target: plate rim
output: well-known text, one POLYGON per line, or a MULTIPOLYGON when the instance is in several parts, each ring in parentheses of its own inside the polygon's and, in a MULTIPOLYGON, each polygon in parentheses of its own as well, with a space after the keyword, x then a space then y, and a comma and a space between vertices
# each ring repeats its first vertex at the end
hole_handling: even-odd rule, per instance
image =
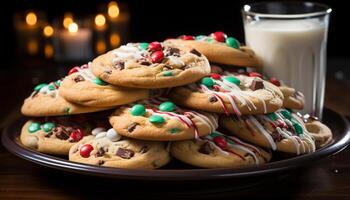
POLYGON ((241 168, 227 168, 205 169, 158 169, 154 170, 140 169, 125 169, 97 166, 69 161, 65 159, 42 153, 24 147, 17 142, 18 138, 19 133, 13 134, 10 129, 17 122, 24 119, 24 117, 20 116, 9 122, 5 128, 3 129, 1 138, 3 146, 10 152, 15 155, 24 159, 46 167, 87 175, 100 176, 114 178, 136 180, 205 180, 216 179, 239 178, 268 174, 289 169, 293 169, 324 157, 333 155, 345 149, 350 144, 350 133, 349 122, 340 114, 330 109, 324 108, 325 112, 335 115, 340 119, 344 127, 343 137, 329 145, 322 148, 311 154, 306 154, 257 166, 253 166, 241 168), (293 165, 288 165, 289 163, 293 163, 293 165))

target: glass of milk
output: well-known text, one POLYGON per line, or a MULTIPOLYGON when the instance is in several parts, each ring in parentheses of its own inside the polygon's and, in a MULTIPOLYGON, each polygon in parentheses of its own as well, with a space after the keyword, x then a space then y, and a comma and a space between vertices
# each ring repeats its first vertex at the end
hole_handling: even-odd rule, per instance
POLYGON ((324 100, 325 79, 326 67, 326 56, 327 36, 329 20, 329 16, 331 12, 331 8, 323 4, 307 2, 262 2, 245 5, 242 10, 246 44, 252 48, 262 59, 264 64, 263 72, 268 75, 282 80, 285 84, 290 86, 303 93, 306 99, 305 106, 303 113, 309 113, 321 118, 324 100))

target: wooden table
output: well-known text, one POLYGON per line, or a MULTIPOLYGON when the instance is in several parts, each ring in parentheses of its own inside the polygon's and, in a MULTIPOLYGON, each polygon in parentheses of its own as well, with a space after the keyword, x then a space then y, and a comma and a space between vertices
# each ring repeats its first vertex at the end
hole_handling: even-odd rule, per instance
MULTIPOLYGON (((180 182, 171 183, 157 182, 127 181, 106 179, 67 173, 43 167, 16 157, 0 146, 0 199, 93 199, 113 198, 120 199, 124 197, 128 199, 135 197, 142 199, 191 199, 197 197, 204 199, 214 199, 238 197, 248 199, 273 199, 277 198, 290 199, 333 199, 350 199, 350 149, 348 148, 336 155, 316 162, 311 165, 283 174, 265 177, 264 183, 250 188, 237 189, 238 184, 232 185, 232 189, 221 191, 220 188, 214 192, 210 192, 209 183, 205 181, 192 183, 201 185, 203 190, 191 190, 188 183, 180 182)), ((4 94, 9 94, 7 99, 1 99, 4 110, 0 115, 2 118, 1 129, 13 115, 10 114, 15 108, 30 91, 32 87, 29 83, 48 78, 47 73, 31 72, 25 71, 17 74, 17 79, 11 80, 2 77, 0 87, 4 94), (33 73, 37 75, 36 79, 30 79, 33 73), (13 83, 8 84, 8 80, 13 83)), ((335 70, 328 77, 326 93, 326 106, 345 115, 350 115, 349 104, 350 90, 349 81, 334 78, 334 73, 339 73, 335 70)), ((226 189, 229 182, 225 181, 226 189)), ((63 70, 59 70, 61 75, 63 70)))

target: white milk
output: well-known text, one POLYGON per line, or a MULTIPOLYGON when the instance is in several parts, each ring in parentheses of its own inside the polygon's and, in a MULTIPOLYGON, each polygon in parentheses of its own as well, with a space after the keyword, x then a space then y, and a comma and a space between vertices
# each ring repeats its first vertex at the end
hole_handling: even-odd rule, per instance
POLYGON ((319 108, 323 107, 324 90, 325 82, 326 55, 327 33, 327 28, 325 24, 317 19, 304 19, 300 20, 264 20, 245 24, 245 36, 247 45, 251 47, 263 60, 264 64, 264 71, 267 75, 274 76, 282 80, 286 84, 295 88, 303 93, 306 99, 304 113, 314 113, 317 115, 321 114, 319 108))

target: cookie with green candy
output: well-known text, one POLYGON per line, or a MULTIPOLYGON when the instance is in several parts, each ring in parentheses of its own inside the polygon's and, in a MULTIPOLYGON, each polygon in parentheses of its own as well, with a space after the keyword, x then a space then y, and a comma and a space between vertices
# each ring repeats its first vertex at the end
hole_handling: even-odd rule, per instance
MULTIPOLYGON (((64 116, 58 117, 49 117, 32 119, 26 122, 23 127, 21 131, 20 140, 23 145, 34 150, 44 153, 60 155, 68 155, 69 149, 75 144, 86 136, 91 134, 92 126, 102 125, 102 115, 106 115, 103 117, 105 121, 107 118, 106 114, 99 113, 95 113, 92 115, 83 114, 79 115, 64 116), (101 116, 100 118, 96 116, 101 116)), ((104 126, 107 126, 107 123, 104 123, 104 126)))
POLYGON ((198 167, 209 168, 237 168, 264 164, 270 160, 272 155, 261 148, 242 141, 234 136, 228 136, 216 131, 208 135, 197 139, 172 142, 170 149, 171 155, 176 158, 188 164, 193 165, 198 167))
POLYGON ((86 106, 101 107, 108 107, 126 104, 131 103, 138 100, 148 98, 149 96, 149 90, 141 89, 128 88, 117 86, 112 85, 105 82, 101 79, 97 77, 92 73, 91 68, 91 61, 89 63, 81 66, 77 66, 71 69, 67 77, 63 80, 59 89, 59 94, 66 99, 71 102, 86 106))
POLYGON ((173 88, 169 94, 169 98, 180 105, 195 109, 217 113, 224 113, 227 115, 234 114, 238 116, 249 114, 260 114, 273 112, 282 107, 283 100, 283 96, 279 88, 269 82, 264 80, 259 77, 252 77, 245 74, 233 73, 226 71, 221 71, 221 73, 213 73, 203 78, 199 81, 190 85, 173 88))
POLYGON ((182 108, 176 105, 168 99, 162 98, 152 98, 154 99, 140 101, 136 103, 120 107, 113 113, 109 120, 113 128, 121 135, 141 140, 160 141, 175 141, 196 138, 207 135, 217 128, 218 124, 217 125, 218 116, 214 114, 205 113, 182 108))
POLYGON ((167 143, 161 142, 143 141, 120 136, 112 127, 107 130, 96 131, 95 136, 90 136, 86 137, 72 147, 69 152, 69 160, 76 162, 95 165, 99 166, 120 168, 133 169, 155 169, 163 166, 171 160, 170 155, 167 149, 167 143))
POLYGON ((136 88, 144 88, 148 89, 157 88, 163 88, 172 87, 189 84, 198 80, 204 76, 210 74, 210 67, 207 58, 194 49, 186 46, 168 43, 152 42, 150 43, 129 43, 100 56, 93 60, 92 65, 92 72, 98 77, 104 81, 114 85, 136 88))
POLYGON ((279 151, 297 155, 302 154, 310 153, 314 152, 316 148, 314 139, 311 133, 312 130, 307 128, 302 118, 286 109, 283 108, 271 113, 259 115, 246 115, 238 117, 233 115, 229 116, 223 116, 220 120, 220 125, 230 131, 230 133, 240 138, 245 141, 267 148, 277 151, 279 151))
POLYGON ((238 40, 233 37, 228 37, 224 32, 217 31, 207 36, 205 35, 192 36, 184 35, 181 36, 176 39, 169 39, 165 42, 170 42, 176 44, 186 45, 196 49, 207 57, 210 62, 215 63, 229 65, 260 68, 262 67, 262 62, 260 58, 255 54, 253 50, 246 46, 242 46, 238 40))
POLYGON ((45 83, 35 86, 34 90, 29 97, 25 99, 21 109, 22 114, 29 116, 39 117, 46 116, 56 116, 76 114, 93 112, 110 109, 112 107, 99 107, 85 106, 70 102, 63 98, 58 91, 62 81, 60 80, 46 84, 45 83))

